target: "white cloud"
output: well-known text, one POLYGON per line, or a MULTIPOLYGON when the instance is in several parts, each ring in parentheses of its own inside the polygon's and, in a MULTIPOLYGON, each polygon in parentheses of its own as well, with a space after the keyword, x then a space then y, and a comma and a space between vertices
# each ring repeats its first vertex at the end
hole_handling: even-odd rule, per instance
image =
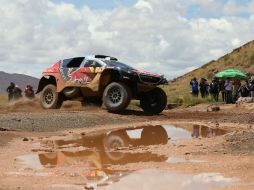
POLYGON ((232 40, 232 46, 237 47, 239 47, 241 43, 241 41, 237 38, 236 38, 232 40))
MULTIPOLYGON (((100 53, 114 56, 136 68, 164 74, 171 78, 189 71, 209 61, 218 57, 253 38, 254 28, 254 16, 246 17, 236 15, 248 6, 241 6, 239 10, 233 1, 223 5, 214 0, 205 1, 197 0, 191 0, 187 2, 175 0, 140 0, 131 7, 120 6, 112 10, 94 10, 85 6, 77 7, 71 4, 63 3, 57 4, 47 0, 36 1, 32 0, 0 0, 1 4, 0 11, 0 34, 1 38, 0 49, 0 71, 32 73, 39 77, 39 73, 45 68, 59 59, 69 57, 100 53), (184 16, 190 3, 201 7, 202 12, 207 13, 219 12, 220 16, 215 18, 211 17, 205 17, 193 18, 184 16)), ((247 11, 251 13, 251 8, 247 11)))
POLYGON ((144 0, 138 0, 136 4, 134 6, 135 8, 143 10, 141 9, 147 9, 152 12, 153 12, 153 10, 152 6, 148 1, 144 0))

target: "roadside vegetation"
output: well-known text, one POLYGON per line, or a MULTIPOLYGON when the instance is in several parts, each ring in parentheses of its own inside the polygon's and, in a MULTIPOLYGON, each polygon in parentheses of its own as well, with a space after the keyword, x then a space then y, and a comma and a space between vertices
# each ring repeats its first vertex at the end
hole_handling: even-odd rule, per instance
POLYGON ((214 60, 193 71, 186 74, 180 77, 174 79, 170 81, 168 86, 163 87, 166 92, 168 96, 168 103, 174 103, 188 105, 195 105, 201 103, 211 102, 211 98, 204 98, 206 99, 192 97, 190 91, 191 91, 189 83, 192 78, 196 77, 199 81, 202 77, 208 79, 209 84, 213 76, 215 70, 219 71, 227 69, 238 69, 248 74, 253 75, 254 73, 254 41, 252 41, 236 49, 215 61, 214 60))
POLYGON ((8 99, 7 95, 1 94, 0 95, 0 105, 4 105, 8 104, 8 99))
POLYGON ((205 98, 197 97, 193 97, 191 93, 191 90, 189 84, 185 85, 187 86, 180 86, 178 87, 182 89, 180 90, 172 89, 171 85, 167 86, 164 86, 163 88, 167 94, 168 99, 168 103, 171 104, 184 105, 188 106, 192 106, 203 103, 207 103, 212 101, 210 96, 208 96, 205 98))

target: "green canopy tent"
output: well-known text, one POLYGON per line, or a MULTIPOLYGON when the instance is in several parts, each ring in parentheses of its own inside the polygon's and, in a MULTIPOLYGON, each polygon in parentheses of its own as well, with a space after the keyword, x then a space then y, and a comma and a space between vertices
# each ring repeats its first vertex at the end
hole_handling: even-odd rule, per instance
POLYGON ((229 78, 240 79, 244 80, 248 78, 246 74, 243 72, 239 70, 231 69, 227 69, 229 70, 225 70, 220 72, 215 75, 216 78, 222 78, 224 79, 229 78))

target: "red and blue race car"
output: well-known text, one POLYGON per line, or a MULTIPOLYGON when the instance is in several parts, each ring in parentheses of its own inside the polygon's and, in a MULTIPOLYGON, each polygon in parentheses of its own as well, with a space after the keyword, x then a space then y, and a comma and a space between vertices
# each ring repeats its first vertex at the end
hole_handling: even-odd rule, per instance
POLYGON ((163 75, 139 71, 125 64, 120 62, 114 57, 102 55, 93 55, 95 56, 78 57, 57 61, 52 67, 48 68, 44 71, 38 87, 37 93, 41 93, 40 103, 44 109, 55 109, 60 108, 64 100, 78 99, 84 102, 93 102, 98 105, 104 104, 107 109, 112 112, 118 112, 124 110, 129 104, 131 99, 140 100, 140 106, 147 114, 157 114, 161 112, 165 109, 167 102, 167 97, 164 91, 156 86, 167 84, 167 81, 163 75))

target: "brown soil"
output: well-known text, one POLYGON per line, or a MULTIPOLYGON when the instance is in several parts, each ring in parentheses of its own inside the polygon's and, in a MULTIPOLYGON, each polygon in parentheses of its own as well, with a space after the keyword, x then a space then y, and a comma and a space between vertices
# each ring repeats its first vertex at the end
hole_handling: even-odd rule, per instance
MULTIPOLYGON (((16 166, 15 158, 21 155, 35 153, 33 149, 33 143, 40 142, 42 138, 54 136, 89 134, 107 131, 110 129, 117 129, 129 127, 135 127, 147 125, 170 124, 190 125, 195 124, 208 126, 212 128, 221 129, 229 131, 230 133, 222 136, 207 138, 194 138, 182 140, 178 143, 174 143, 166 145, 146 146, 142 146, 135 148, 130 148, 124 151, 133 153, 138 152, 150 152, 154 154, 163 155, 167 157, 180 157, 189 160, 200 160, 206 162, 183 162, 171 164, 164 162, 147 162, 131 163, 123 165, 115 165, 111 167, 118 170, 124 169, 133 170, 155 168, 162 170, 194 174, 205 172, 221 173, 225 177, 239 178, 242 182, 234 186, 226 187, 224 189, 254 189, 252 182, 254 175, 254 166, 253 162, 254 150, 254 113, 253 109, 242 105, 237 107, 234 105, 227 106, 221 105, 221 111, 217 112, 206 112, 207 105, 201 105, 190 108, 179 108, 172 110, 164 111, 162 114, 154 116, 147 116, 140 109, 132 110, 128 110, 119 114, 115 114, 109 113, 104 109, 92 107, 81 107, 79 103, 72 103, 68 102, 61 110, 42 110, 39 106, 36 101, 21 102, 2 108, 0 112, 0 157, 1 161, 0 174, 0 189, 48 189, 48 184, 79 183, 79 179, 69 175, 58 176, 54 178, 50 177, 9 175, 8 172, 32 172, 29 170, 23 170, 16 166)), ((46 151, 40 149, 35 152, 41 152, 46 151)), ((50 172, 53 170, 47 169, 46 172, 50 172)), ((56 151, 48 149, 47 152, 56 151)))

